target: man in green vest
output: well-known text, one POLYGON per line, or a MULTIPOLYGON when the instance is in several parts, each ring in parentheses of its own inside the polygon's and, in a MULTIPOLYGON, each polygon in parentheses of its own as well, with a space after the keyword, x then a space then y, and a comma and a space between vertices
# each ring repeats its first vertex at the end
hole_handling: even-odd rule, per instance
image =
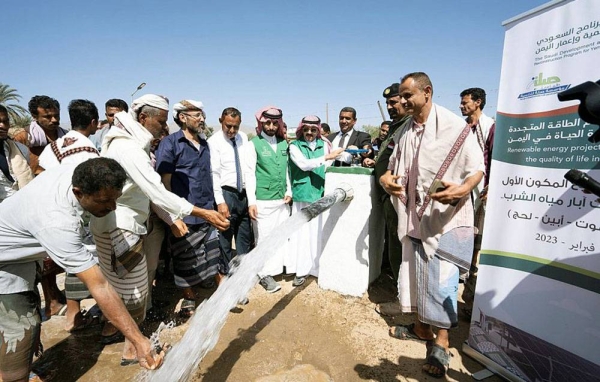
MULTIPOLYGON (((249 174, 246 186, 248 198, 249 214, 254 223, 257 244, 268 236, 290 216, 291 189, 288 174, 288 144, 285 138, 285 132, 282 111, 274 106, 268 106, 258 111, 255 115, 257 122, 257 136, 250 141, 248 150, 249 174)), ((281 274, 289 256, 286 244, 274 256, 266 261, 262 271, 259 275, 261 284, 267 292, 274 293, 282 288, 274 279, 273 276, 281 274)))

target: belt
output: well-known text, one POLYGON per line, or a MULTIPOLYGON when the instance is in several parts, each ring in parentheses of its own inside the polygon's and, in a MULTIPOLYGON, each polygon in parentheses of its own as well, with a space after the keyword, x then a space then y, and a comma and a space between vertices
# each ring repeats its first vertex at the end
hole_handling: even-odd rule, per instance
POLYGON ((221 188, 226 191, 234 193, 241 195, 245 195, 247 190, 243 189, 242 192, 238 192, 238 190, 234 187, 226 186, 222 186, 221 188))

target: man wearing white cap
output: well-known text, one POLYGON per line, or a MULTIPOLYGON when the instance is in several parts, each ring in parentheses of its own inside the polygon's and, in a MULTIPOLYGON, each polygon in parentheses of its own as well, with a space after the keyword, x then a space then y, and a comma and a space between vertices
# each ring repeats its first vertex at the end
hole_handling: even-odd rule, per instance
MULTIPOLYGON (((121 112, 115 115, 115 127, 105 136, 102 146, 102 156, 114 159, 124 168, 128 176, 122 195, 118 200, 116 210, 104 217, 91 219, 91 229, 96 243, 100 268, 109 281, 123 300, 129 312, 136 322, 140 323, 144 320, 148 287, 147 267, 142 238, 147 232, 145 224, 149 214, 151 200, 173 223, 170 228, 179 235, 187 233, 187 228, 181 220, 184 216, 193 215, 204 219, 219 229, 227 229, 229 222, 215 211, 199 208, 170 192, 163 185, 160 177, 153 167, 149 153, 152 141, 161 137, 167 124, 169 103, 165 97, 154 95, 145 95, 133 102, 129 113, 121 112)), ((122 356, 121 365, 127 365, 134 362, 135 354, 132 344, 126 338, 122 356)))
MULTIPOLYGON (((183 100, 174 105, 174 119, 180 130, 164 138, 161 142, 156 153, 156 170, 161 175, 163 183, 167 189, 198 207, 209 210, 214 208, 213 188, 210 163, 210 153, 204 132, 205 124, 205 116, 202 102, 191 100, 183 100)), ((192 287, 199 284, 204 287, 214 286, 214 277, 218 270, 220 252, 218 231, 202 218, 193 216, 188 216, 183 219, 190 231, 184 236, 179 238, 173 235, 169 237, 175 283, 184 292, 180 313, 188 317, 194 313, 196 305, 192 287)))

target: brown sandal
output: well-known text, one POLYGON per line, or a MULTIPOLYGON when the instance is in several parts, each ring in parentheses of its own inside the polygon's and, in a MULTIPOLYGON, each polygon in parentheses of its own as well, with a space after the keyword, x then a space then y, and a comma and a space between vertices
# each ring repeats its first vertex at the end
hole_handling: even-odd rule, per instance
POLYGON ((414 330, 415 326, 414 323, 409 325, 402 325, 394 326, 390 327, 389 334, 392 337, 402 340, 411 340, 415 341, 426 342, 433 339, 428 339, 419 337, 414 330))

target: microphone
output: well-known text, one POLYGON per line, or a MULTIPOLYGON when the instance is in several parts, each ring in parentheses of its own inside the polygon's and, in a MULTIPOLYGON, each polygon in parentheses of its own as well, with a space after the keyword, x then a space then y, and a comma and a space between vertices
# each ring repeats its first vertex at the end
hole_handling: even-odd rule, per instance
MULTIPOLYGON (((556 94, 560 102, 575 100, 579 100, 580 104, 578 108, 578 112, 580 116, 584 121, 594 125, 600 125, 600 81, 594 82, 588 81, 556 94)), ((588 142, 596 143, 600 141, 600 128, 593 135, 588 138, 588 142)))
POLYGON ((570 169, 564 176, 568 181, 576 185, 581 188, 585 189, 600 197, 600 183, 587 175, 587 174, 580 171, 576 169, 570 169))

